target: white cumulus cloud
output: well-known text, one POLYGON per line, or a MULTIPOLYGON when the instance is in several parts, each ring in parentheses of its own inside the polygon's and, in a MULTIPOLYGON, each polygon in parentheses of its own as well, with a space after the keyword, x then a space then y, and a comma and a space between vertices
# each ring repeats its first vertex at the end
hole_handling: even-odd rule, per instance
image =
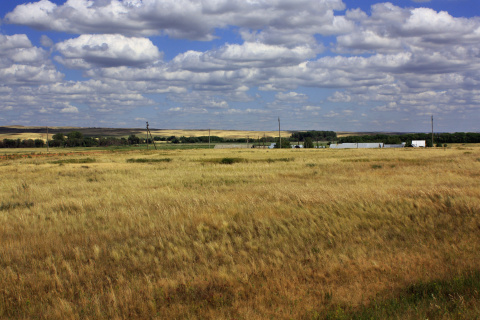
POLYGON ((72 68, 110 67, 121 66, 141 66, 155 61, 161 58, 161 54, 156 46, 148 38, 130 38, 119 34, 111 35, 94 35, 86 34, 74 39, 70 39, 57 44, 55 47, 62 55, 58 61, 72 68))

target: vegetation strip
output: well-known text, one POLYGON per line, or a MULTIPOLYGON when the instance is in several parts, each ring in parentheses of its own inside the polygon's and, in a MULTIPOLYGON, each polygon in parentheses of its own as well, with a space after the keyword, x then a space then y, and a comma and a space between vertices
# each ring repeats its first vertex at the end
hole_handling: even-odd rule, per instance
POLYGON ((228 157, 225 158, 201 159, 200 162, 207 163, 231 164, 238 163, 260 163, 264 162, 265 163, 286 162, 291 162, 295 160, 296 159, 292 157, 290 158, 278 158, 256 159, 236 158, 228 157))
POLYGON ((81 164, 88 163, 95 163, 96 161, 96 159, 92 158, 84 158, 82 159, 63 159, 50 162, 50 163, 55 164, 74 164, 83 163, 81 164))
POLYGON ((153 163, 166 162, 170 162, 173 160, 170 158, 155 159, 141 158, 132 158, 125 161, 128 163, 153 163))

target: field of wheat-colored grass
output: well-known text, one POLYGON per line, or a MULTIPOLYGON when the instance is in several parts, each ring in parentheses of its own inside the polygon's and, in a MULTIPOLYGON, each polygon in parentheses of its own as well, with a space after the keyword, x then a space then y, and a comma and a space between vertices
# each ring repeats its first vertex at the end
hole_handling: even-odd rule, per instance
MULTIPOLYGON (((480 269, 480 145, 465 145, 445 149, 263 150, 163 150, 46 155, 27 151, 28 157, 3 157, 0 161, 0 318, 84 319, 322 319, 321 315, 338 305, 362 306, 379 297, 391 297, 412 283, 449 278, 480 269)), ((478 318, 478 299, 468 311, 478 318)), ((418 319, 419 313, 411 313, 407 318, 418 319)))

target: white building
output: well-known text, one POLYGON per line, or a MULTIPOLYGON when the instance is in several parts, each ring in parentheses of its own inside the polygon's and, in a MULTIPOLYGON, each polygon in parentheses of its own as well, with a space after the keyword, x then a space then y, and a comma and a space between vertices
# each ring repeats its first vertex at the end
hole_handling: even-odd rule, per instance
POLYGON ((340 144, 330 144, 330 148, 341 149, 353 149, 376 148, 383 148, 384 143, 344 143, 340 144))
POLYGON ((412 146, 415 147, 426 147, 426 141, 424 140, 412 140, 412 146))

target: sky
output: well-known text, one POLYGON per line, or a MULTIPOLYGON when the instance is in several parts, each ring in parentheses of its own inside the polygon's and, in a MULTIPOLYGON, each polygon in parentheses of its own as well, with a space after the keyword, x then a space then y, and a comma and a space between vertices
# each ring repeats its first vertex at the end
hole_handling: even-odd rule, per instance
POLYGON ((282 130, 330 130, 337 131, 430 132, 432 114, 435 132, 480 132, 480 2, 476 0, 402 0, 387 2, 356 0, 111 0, 24 1, 10 0, 0 2, 0 125, 142 128, 148 120, 150 128, 170 129, 277 130, 280 117, 282 130))

